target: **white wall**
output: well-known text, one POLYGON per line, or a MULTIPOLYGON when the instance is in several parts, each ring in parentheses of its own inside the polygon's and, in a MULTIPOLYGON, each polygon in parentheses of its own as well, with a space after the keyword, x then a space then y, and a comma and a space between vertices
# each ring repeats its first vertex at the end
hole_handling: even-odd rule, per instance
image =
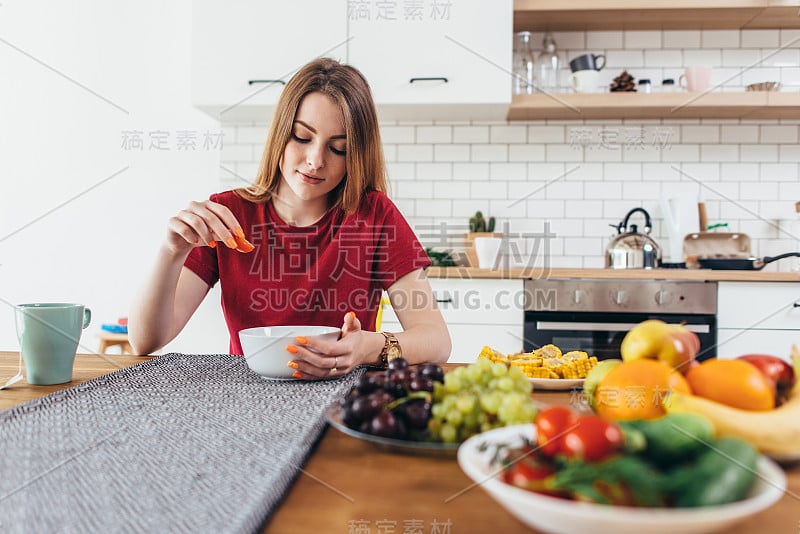
MULTIPOLYGON (((0 350, 18 350, 12 304, 35 301, 72 301, 84 303, 94 311, 93 323, 84 334, 79 352, 95 351, 100 324, 128 315, 129 306, 165 233, 167 219, 194 199, 204 198, 218 188, 219 149, 202 149, 204 131, 219 132, 219 124, 190 106, 190 3, 149 0, 134 2, 105 2, 100 0, 71 2, 9 0, 0 3, 0 213, 0 350), (170 143, 165 151, 149 150, 150 132, 168 131, 170 143), (178 131, 197 132, 197 150, 177 150, 178 131), (123 148, 123 137, 131 130, 142 131, 143 150, 123 148)), ((166 349, 187 352, 227 352, 227 336, 215 290, 181 336, 166 349)))

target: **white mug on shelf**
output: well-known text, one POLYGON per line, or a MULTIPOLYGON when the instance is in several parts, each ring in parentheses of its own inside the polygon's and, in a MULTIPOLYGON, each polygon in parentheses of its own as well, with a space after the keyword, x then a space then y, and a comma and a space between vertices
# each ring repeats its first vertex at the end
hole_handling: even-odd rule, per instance
POLYGON ((696 67, 687 67, 684 73, 679 78, 679 85, 690 92, 703 92, 708 90, 710 86, 711 71, 712 71, 711 67, 694 66, 696 67))
POLYGON ((570 83, 574 91, 578 93, 593 93, 597 92, 600 73, 596 70, 582 70, 572 73, 570 76, 570 83))

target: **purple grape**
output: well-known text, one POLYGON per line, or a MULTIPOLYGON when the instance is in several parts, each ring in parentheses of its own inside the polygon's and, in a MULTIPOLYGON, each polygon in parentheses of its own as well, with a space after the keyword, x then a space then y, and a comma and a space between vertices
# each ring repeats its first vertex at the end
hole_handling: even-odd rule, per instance
POLYGON ((395 370, 406 369, 409 367, 408 361, 403 358, 396 358, 388 362, 387 368, 391 370, 395 370))

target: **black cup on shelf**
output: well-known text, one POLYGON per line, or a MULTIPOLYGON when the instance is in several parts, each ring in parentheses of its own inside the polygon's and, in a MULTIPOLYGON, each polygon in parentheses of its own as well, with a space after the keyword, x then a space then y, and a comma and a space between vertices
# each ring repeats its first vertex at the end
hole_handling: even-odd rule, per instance
POLYGON ((569 63, 570 67, 572 73, 584 70, 601 70, 605 67, 606 61, 605 55, 585 54, 572 59, 569 63))

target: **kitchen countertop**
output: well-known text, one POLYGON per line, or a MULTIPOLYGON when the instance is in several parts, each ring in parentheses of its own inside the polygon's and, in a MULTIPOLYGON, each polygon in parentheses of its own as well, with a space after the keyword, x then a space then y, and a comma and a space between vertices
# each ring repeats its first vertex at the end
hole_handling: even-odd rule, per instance
MULTIPOLYGON (((324 434, 280 506, 262 532, 316 533, 381 532, 523 532, 526 528, 463 474, 455 459, 392 453, 330 428, 324 434)), ((24 380, 0 392, 0 409, 6 409, 55 391, 79 384, 92 378, 145 361, 144 357, 77 355, 72 382, 53 386, 31 386, 24 380)), ((796 496, 800 489, 800 466, 786 467, 788 483, 786 494, 775 505, 727 529, 727 533, 793 532, 797 530, 796 496)), ((573 400, 569 392, 536 391, 533 398, 545 405, 568 405, 573 400)), ((0 352, 0 376, 12 376, 17 370, 18 352, 0 352)))
POLYGON ((454 279, 563 279, 670 280, 768 282, 800 282, 800 272, 781 272, 693 269, 586 269, 564 268, 544 268, 540 267, 499 269, 495 270, 469 267, 429 267, 426 272, 429 278, 454 279))

